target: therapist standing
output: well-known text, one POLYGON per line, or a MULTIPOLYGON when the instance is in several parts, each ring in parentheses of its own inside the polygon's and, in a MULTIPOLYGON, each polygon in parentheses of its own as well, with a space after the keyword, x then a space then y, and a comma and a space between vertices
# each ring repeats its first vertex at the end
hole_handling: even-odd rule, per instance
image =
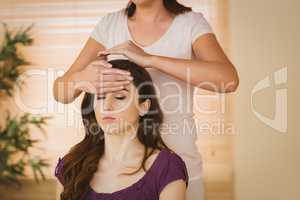
POLYGON ((62 103, 71 103, 82 91, 100 94, 117 91, 132 80, 131 76, 124 71, 112 68, 107 61, 108 57, 121 55, 147 69, 152 77, 164 115, 164 125, 162 129, 162 137, 168 146, 182 157, 187 166, 189 178, 189 186, 187 190, 187 200, 204 200, 201 156, 197 149, 196 143, 197 137, 193 111, 193 97, 194 87, 219 92, 234 92, 238 86, 239 82, 237 71, 221 48, 211 27, 202 14, 180 4, 175 0, 131 0, 126 8, 106 14, 98 22, 76 60, 64 75, 56 79, 53 89, 55 99, 62 103))

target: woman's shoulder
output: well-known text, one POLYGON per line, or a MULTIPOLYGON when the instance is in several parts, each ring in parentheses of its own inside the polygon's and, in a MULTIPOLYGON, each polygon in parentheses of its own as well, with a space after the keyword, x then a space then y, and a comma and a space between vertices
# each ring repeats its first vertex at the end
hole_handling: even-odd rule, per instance
POLYGON ((164 150, 161 150, 162 155, 161 157, 161 161, 158 168, 158 172, 157 176, 158 180, 158 193, 159 193, 163 190, 165 186, 174 181, 181 180, 183 180, 186 184, 187 187, 189 179, 186 165, 184 161, 178 154, 173 151, 166 149, 162 149, 164 150))
POLYGON ((55 171, 54 174, 60 182, 62 185, 64 181, 63 182, 62 169, 63 171, 64 156, 63 157, 59 157, 55 167, 55 171))
POLYGON ((183 160, 180 155, 176 153, 176 152, 169 149, 163 149, 162 148, 161 153, 164 154, 164 158, 168 158, 164 160, 169 161, 166 163, 172 162, 172 163, 174 162, 182 164, 185 164, 183 160))
POLYGON ((164 159, 165 163, 164 164, 164 168, 167 168, 165 169, 170 170, 170 168, 177 168, 182 170, 186 170, 186 166, 185 162, 180 155, 171 150, 165 149, 164 149, 161 151, 165 154, 164 159))

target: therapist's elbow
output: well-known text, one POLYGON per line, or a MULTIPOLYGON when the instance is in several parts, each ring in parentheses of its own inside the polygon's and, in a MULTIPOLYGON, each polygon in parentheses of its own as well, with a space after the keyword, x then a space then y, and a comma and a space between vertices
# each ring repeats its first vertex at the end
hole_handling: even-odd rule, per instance
POLYGON ((63 104, 68 103, 64 101, 65 99, 60 97, 59 94, 60 92, 58 91, 62 88, 59 88, 59 82, 61 82, 61 77, 58 77, 54 82, 52 90, 53 96, 55 100, 56 101, 61 103, 65 103, 63 104))
POLYGON ((233 83, 229 86, 228 91, 229 92, 235 92, 239 86, 239 77, 237 72, 235 71, 234 75, 233 76, 233 77, 231 82, 233 83))
POLYGON ((232 65, 228 68, 231 69, 227 71, 226 75, 222 81, 222 86, 218 87, 220 88, 220 91, 218 92, 224 93, 228 93, 235 92, 237 89, 239 85, 239 77, 237 72, 234 66, 232 65))
POLYGON ((52 90, 53 96, 56 101, 63 104, 68 104, 72 102, 73 100, 72 98, 68 97, 66 89, 65 84, 67 84, 63 77, 63 76, 59 77, 54 81, 54 82, 52 90))

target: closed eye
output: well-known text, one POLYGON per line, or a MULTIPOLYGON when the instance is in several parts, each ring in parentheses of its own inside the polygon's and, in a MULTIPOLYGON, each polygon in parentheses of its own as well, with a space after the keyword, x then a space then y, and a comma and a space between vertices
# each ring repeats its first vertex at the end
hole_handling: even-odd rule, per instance
POLYGON ((114 98, 121 100, 125 99, 127 97, 125 96, 118 96, 117 98, 117 96, 114 98))
POLYGON ((97 100, 104 99, 106 97, 104 96, 97 96, 97 100))
MULTIPOLYGON (((115 96, 116 99, 121 100, 125 99, 127 97, 125 96, 115 96)), ((97 100, 104 99, 105 99, 105 96, 97 96, 97 100)))

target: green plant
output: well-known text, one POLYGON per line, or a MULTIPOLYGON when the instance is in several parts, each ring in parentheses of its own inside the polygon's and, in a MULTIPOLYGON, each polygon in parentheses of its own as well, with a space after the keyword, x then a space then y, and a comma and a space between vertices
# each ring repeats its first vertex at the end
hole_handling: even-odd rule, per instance
POLYGON ((37 157, 32 156, 30 150, 39 141, 30 138, 30 125, 34 125, 45 134, 45 131, 42 126, 46 124, 46 120, 50 117, 34 117, 27 113, 23 114, 20 118, 16 117, 11 117, 8 112, 6 120, 6 125, 0 132, 0 184, 7 184, 11 183, 20 184, 17 178, 25 177, 25 166, 30 166, 33 171, 34 177, 37 182, 39 182, 39 175, 45 180, 45 176, 42 170, 43 167, 49 166, 47 160, 37 157))
POLYGON ((19 78, 23 71, 21 66, 31 64, 17 54, 17 46, 22 45, 27 46, 32 44, 33 40, 28 33, 31 29, 33 25, 30 26, 23 31, 21 27, 15 34, 8 30, 7 25, 3 22, 4 32, 4 40, 1 46, 0 51, 0 92, 5 93, 10 96, 12 96, 12 92, 15 86, 21 86, 23 82, 17 82, 18 78, 19 78))
MULTIPOLYGON (((32 156, 30 151, 35 148, 35 144, 39 141, 30 138, 30 129, 32 126, 37 127, 45 136, 45 130, 42 128, 50 117, 36 117, 28 113, 24 113, 19 117, 11 117, 9 111, 6 111, 7 115, 4 126, 0 128, 0 184, 13 184, 21 187, 20 177, 26 177, 25 170, 27 166, 31 168, 33 172, 35 181, 38 183, 41 177, 45 181, 45 176, 42 169, 49 166, 46 159, 37 156, 32 156)), ((6 96, 11 97, 16 86, 21 87, 24 82, 19 81, 20 76, 22 75, 24 71, 21 67, 30 64, 25 59, 21 58, 17 50, 19 44, 25 46, 33 44, 33 40, 28 33, 32 26, 29 27, 24 30, 19 29, 16 34, 14 34, 8 30, 7 25, 3 23, 5 33, 3 43, 0 48, 0 92, 6 96)))

